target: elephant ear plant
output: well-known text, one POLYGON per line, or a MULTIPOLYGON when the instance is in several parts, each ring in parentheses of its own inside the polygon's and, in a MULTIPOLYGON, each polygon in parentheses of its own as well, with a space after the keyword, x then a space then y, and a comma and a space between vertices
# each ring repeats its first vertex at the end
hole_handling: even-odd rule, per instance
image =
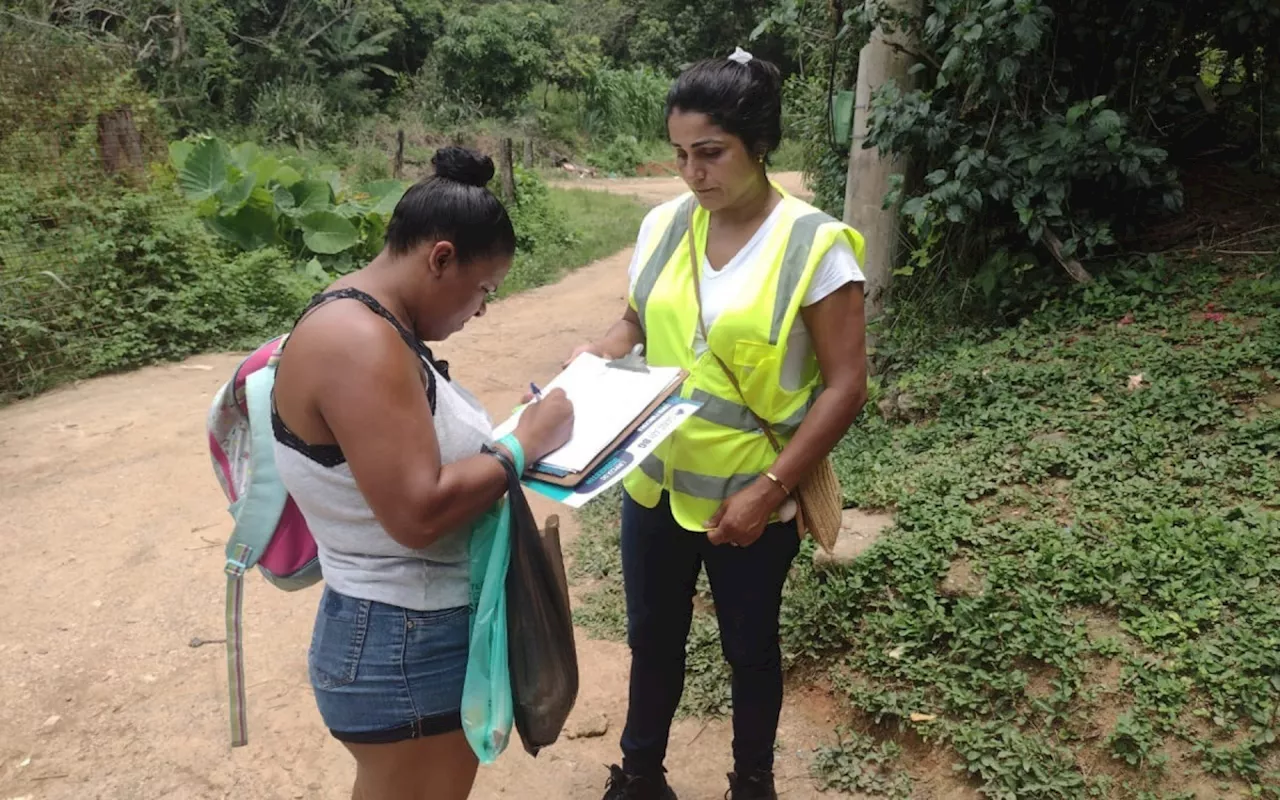
POLYGON ((306 271, 319 277, 319 271, 346 273, 373 257, 382 248, 387 222, 408 184, 393 180, 378 181, 353 188, 344 188, 337 168, 313 165, 298 157, 276 158, 248 142, 232 148, 216 137, 205 136, 176 142, 170 145, 170 158, 182 192, 212 232, 245 251, 275 246, 285 248, 306 271))

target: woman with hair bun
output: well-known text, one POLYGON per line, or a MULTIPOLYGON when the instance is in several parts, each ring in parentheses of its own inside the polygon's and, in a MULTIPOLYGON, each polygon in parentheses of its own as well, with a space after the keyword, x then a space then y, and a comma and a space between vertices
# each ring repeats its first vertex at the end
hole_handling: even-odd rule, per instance
POLYGON ((679 170, 691 192, 653 210, 642 225, 631 267, 629 304, 622 318, 599 340, 575 350, 615 358, 643 343, 650 365, 681 366, 691 373, 680 394, 702 401, 701 409, 625 480, 621 543, 631 665, 628 715, 621 739, 622 765, 611 767, 605 800, 675 800, 663 769, 670 727, 682 693, 687 639, 697 576, 705 565, 711 585, 725 656, 732 669, 733 763, 727 799, 774 800, 773 752, 784 689, 778 635, 783 584, 799 547, 793 491, 845 435, 866 401, 866 378, 861 235, 785 192, 767 176, 768 158, 781 139, 780 76, 777 68, 738 49, 732 56, 695 63, 677 78, 666 99, 667 126, 679 170), (762 419, 782 447, 780 455, 762 429, 762 419))
MULTIPOLYGON (((492 160, 460 148, 444 148, 434 156, 435 175, 411 187, 393 210, 383 251, 367 266, 340 279, 312 301, 291 334, 278 365, 273 398, 274 456, 282 481, 306 519, 317 543, 324 583, 308 658, 310 678, 323 722, 356 758, 355 800, 462 800, 469 795, 478 763, 461 730, 460 708, 469 641, 469 542, 471 525, 504 495, 508 479, 491 438, 492 422, 475 397, 449 379, 446 363, 435 360, 425 341, 442 341, 480 315, 510 269, 516 240, 508 212, 486 187, 495 172, 492 160)), ((520 447, 530 463, 564 444, 572 429, 572 407, 562 391, 549 392, 523 414, 510 447, 520 447)))

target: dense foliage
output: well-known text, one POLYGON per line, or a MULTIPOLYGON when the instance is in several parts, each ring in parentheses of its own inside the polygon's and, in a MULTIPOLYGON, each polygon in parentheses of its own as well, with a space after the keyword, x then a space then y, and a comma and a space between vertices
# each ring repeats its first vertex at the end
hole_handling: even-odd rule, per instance
MULTIPOLYGON (((336 275, 363 265, 381 249, 387 219, 408 182, 394 179, 391 153, 336 145, 318 151, 313 145, 350 129, 327 104, 284 76, 271 87, 274 112, 255 100, 261 115, 238 146, 207 132, 172 140, 175 108, 148 92, 147 75, 134 70, 113 36, 123 32, 109 25, 96 42, 70 25, 67 32, 15 24, 8 15, 0 28, 0 209, 0 400, 27 394, 72 378, 186 355, 211 348, 247 346, 284 328, 311 292, 336 275), (110 167, 104 151, 104 120, 123 122, 119 131, 135 135, 119 164, 110 167)), ((626 197, 586 203, 576 194, 550 190, 535 171, 516 167, 517 200, 510 206, 520 250, 503 292, 541 285, 569 270, 624 246, 634 237, 643 208, 626 197)), ((638 117, 639 100, 588 94, 582 85, 579 91, 601 125, 620 126, 638 117)), ((632 82, 652 89, 660 80, 640 69, 632 82)), ((418 173, 434 147, 417 154, 418 173)), ((625 85, 631 71, 620 71, 614 85, 625 85)))
MULTIPOLYGON (((914 17, 883 0, 485 0, 13 0, 0 9, 0 399, 29 394, 64 380, 257 341, 282 331, 312 291, 376 254, 394 202, 445 141, 497 152, 500 137, 528 143, 532 163, 515 167, 517 256, 504 293, 538 286, 632 241, 643 209, 624 197, 551 189, 539 173, 569 160, 621 175, 670 161, 661 106, 672 75, 686 63, 743 46, 784 68, 786 147, 775 165, 800 157, 820 207, 841 213, 849 146, 835 140, 832 95, 854 88, 859 50, 875 26, 903 33, 916 64, 909 84, 884 87, 873 103, 870 143, 914 166, 886 200, 900 204, 908 246, 888 312, 875 328, 882 367, 872 407, 836 453, 850 504, 894 513, 896 529, 848 570, 819 571, 803 558, 792 576, 782 622, 787 665, 822 675, 848 705, 850 729, 816 755, 815 772, 826 788, 912 798, 920 748, 938 745, 959 763, 959 792, 998 798, 1182 798, 1236 793, 1280 799, 1280 617, 1280 466, 1280 278, 1268 262, 1239 273, 1207 260, 1169 262, 1157 255, 1098 261, 1183 205, 1187 167, 1275 172, 1280 143, 1280 6, 1271 0, 922 0, 914 17), (104 157, 112 123, 136 134, 122 169, 104 157), (1059 264, 1080 258, 1097 281, 1066 289, 1059 264)), ((603 635, 623 635, 615 505, 589 506, 574 569, 595 583, 579 621, 603 635)), ((724 714, 731 704, 714 618, 700 610, 691 632, 684 714, 724 714)))
POLYGON ((914 86, 886 86, 875 100, 870 143, 890 154, 910 158, 919 173, 893 193, 916 246, 905 272, 953 270, 984 276, 979 285, 989 294, 1006 285, 1022 265, 1093 255, 1161 214, 1179 210, 1182 203, 1178 168, 1194 156, 1226 150, 1236 160, 1266 167, 1280 143, 1280 86, 1268 77, 1280 69, 1280 6, 1264 0, 1177 3, 1056 0, 932 0, 920 16, 904 16, 879 3, 860 4, 845 15, 849 24, 864 31, 874 24, 908 32, 920 43, 914 86))

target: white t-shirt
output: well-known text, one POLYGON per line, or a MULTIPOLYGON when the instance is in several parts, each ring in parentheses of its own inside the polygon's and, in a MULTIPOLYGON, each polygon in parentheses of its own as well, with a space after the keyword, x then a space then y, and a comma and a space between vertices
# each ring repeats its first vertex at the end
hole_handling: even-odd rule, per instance
MULTIPOLYGON (((704 252, 702 259, 701 288, 704 325, 709 330, 719 315, 739 294, 754 272, 764 243, 779 222, 782 208, 780 203, 741 250, 719 270, 714 270, 704 252)), ((863 283, 865 278, 847 241, 839 238, 820 262, 802 301, 802 308, 814 305, 848 283, 863 283)), ((788 337, 780 382, 786 390, 800 389, 803 367, 812 350, 811 340, 802 319, 797 318, 788 337)), ((632 293, 637 283, 642 266, 638 249, 633 254, 629 269, 629 285, 632 293)), ((645 241, 653 232, 655 209, 643 221, 638 240, 645 241)), ((695 330, 694 351, 699 355, 706 350, 700 333, 695 330)))

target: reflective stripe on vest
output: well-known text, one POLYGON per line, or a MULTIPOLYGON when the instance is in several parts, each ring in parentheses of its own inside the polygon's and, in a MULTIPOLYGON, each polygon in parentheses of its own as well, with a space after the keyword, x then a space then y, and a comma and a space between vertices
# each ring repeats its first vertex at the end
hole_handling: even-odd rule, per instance
POLYGON ((689 231, 689 220, 696 198, 692 195, 679 204, 661 239, 646 261, 637 279, 633 299, 643 330, 647 301, 664 267, 682 245, 687 246, 685 242, 686 235, 689 231))
MULTIPOLYGON (((690 399, 703 404, 694 416, 728 428, 750 433, 761 432, 757 419, 750 409, 738 402, 718 397, 699 389, 694 389, 689 395, 690 399)), ((790 437, 794 434, 823 388, 818 386, 807 402, 785 419, 773 424, 773 430, 781 436, 790 437)))
POLYGON ((821 225, 837 222, 825 213, 818 212, 801 217, 793 223, 791 235, 783 256, 771 327, 770 344, 777 344, 786 315, 811 254, 818 229, 821 225))

